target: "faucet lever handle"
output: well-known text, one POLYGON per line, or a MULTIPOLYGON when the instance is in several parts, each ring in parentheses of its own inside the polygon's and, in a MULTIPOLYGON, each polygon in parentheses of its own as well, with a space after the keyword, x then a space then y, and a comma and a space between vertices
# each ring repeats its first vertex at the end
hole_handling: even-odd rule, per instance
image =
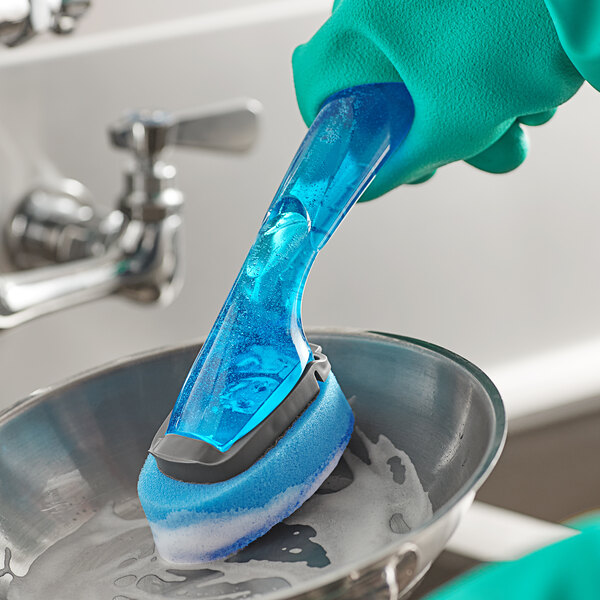
POLYGON ((232 152, 244 152, 251 147, 257 135, 258 119, 262 106, 258 100, 245 98, 226 102, 196 110, 173 114, 160 110, 141 110, 130 113, 109 128, 110 140, 115 147, 132 150, 139 161, 152 163, 157 160, 162 151, 170 147, 187 147, 232 152))
POLYGON ((258 100, 246 98, 224 102, 219 105, 181 114, 176 119, 176 125, 175 145, 181 147, 189 147, 229 152, 244 152, 251 148, 256 138, 258 129, 258 117, 262 111, 262 105, 258 100))

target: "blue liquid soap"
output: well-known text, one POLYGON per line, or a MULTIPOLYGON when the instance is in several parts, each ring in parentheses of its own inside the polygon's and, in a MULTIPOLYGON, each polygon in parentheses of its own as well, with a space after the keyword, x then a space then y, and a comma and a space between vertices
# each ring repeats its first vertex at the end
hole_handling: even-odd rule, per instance
POLYGON ((310 128, 265 216, 255 241, 217 319, 182 388, 173 411, 167 432, 200 439, 224 451, 260 423, 277 407, 294 387, 312 356, 301 322, 301 303, 306 280, 316 256, 385 161, 404 140, 412 124, 414 109, 410 95, 402 83, 362 85, 340 92, 328 99, 310 128))

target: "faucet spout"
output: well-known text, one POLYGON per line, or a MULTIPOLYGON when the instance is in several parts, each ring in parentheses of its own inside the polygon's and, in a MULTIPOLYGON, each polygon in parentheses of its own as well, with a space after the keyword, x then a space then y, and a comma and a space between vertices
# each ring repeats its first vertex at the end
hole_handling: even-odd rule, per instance
POLYGON ((78 304, 106 296, 116 291, 119 286, 119 272, 122 259, 119 253, 114 252, 99 258, 89 258, 54 266, 43 267, 15 273, 0 275, 0 329, 12 328, 34 318, 78 304))

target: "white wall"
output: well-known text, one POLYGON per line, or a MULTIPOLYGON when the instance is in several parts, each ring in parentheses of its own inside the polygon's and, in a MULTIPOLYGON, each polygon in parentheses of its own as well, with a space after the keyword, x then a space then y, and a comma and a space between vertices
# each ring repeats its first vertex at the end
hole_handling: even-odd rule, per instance
MULTIPOLYGON (((187 108, 238 96, 255 96, 266 106, 257 147, 245 158, 179 151, 172 156, 179 169, 179 182, 186 195, 186 279, 184 291, 170 308, 142 307, 116 297, 41 319, 0 334, 0 406, 5 406, 34 389, 106 361, 138 351, 200 337, 207 332, 254 237, 263 214, 305 130, 295 105, 289 62, 292 48, 309 37, 326 15, 327 2, 278 0, 267 7, 250 2, 153 2, 143 18, 135 18, 150 2, 97 3, 80 35, 67 39, 46 39, 15 50, 0 50, 0 215, 4 216, 34 179, 55 171, 84 181, 100 203, 110 206, 119 194, 123 156, 108 147, 105 126, 129 107, 187 108)), ((308 284, 304 315, 305 325, 353 326, 402 333, 444 345, 486 368, 600 335, 600 235, 600 204, 597 199, 600 117, 600 96, 587 87, 546 126, 531 131, 532 153, 526 164, 513 174, 493 177, 461 164, 445 168, 428 184, 402 188, 373 203, 357 206, 319 258, 308 284)))

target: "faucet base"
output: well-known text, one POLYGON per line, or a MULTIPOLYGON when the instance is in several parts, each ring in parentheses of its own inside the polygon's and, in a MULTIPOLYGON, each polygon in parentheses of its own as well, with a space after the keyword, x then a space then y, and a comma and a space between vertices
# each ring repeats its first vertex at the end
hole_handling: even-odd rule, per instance
MULTIPOLYGON (((140 303, 159 302, 164 305, 170 303, 181 288, 181 245, 180 236, 183 193, 175 187, 175 167, 162 161, 159 156, 169 146, 208 148, 237 152, 247 150, 255 138, 260 103, 246 99, 222 106, 177 116, 160 111, 137 111, 122 119, 110 129, 112 144, 132 152, 136 160, 125 176, 125 190, 119 201, 118 209, 110 212, 96 209, 86 188, 76 180, 64 179, 53 185, 40 186, 21 199, 6 228, 5 241, 9 256, 17 272, 0 274, 0 330, 10 328, 45 314, 117 293, 140 303)), ((89 0, 75 0, 75 4, 84 4, 89 0)))
POLYGON ((116 210, 102 214, 92 203, 92 196, 84 185, 74 179, 64 179, 51 186, 41 186, 28 193, 18 204, 6 227, 5 242, 8 254, 13 264, 19 269, 28 269, 92 257, 103 256, 119 236, 124 226, 125 221, 123 212, 116 210))

